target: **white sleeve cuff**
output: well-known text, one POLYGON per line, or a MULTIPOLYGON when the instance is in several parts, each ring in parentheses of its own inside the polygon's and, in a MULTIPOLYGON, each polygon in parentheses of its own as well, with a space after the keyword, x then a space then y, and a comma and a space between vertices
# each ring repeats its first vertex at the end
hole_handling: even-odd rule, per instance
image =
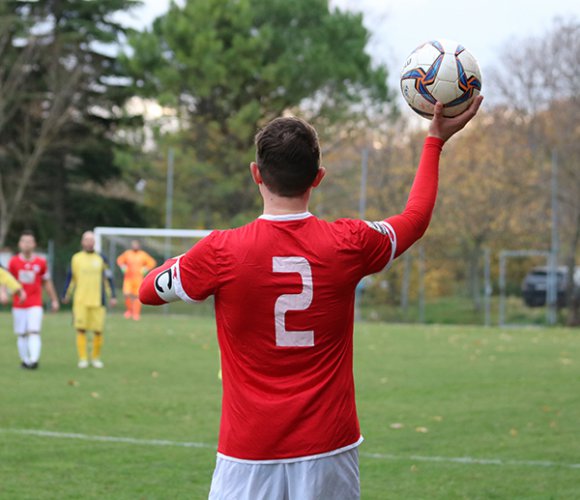
POLYGON ((194 303, 198 302, 190 297, 185 291, 182 284, 180 273, 180 268, 179 264, 181 259, 179 258, 172 268, 175 267, 175 272, 174 276, 176 277, 175 282, 175 292, 180 299, 185 302, 190 303, 194 303))

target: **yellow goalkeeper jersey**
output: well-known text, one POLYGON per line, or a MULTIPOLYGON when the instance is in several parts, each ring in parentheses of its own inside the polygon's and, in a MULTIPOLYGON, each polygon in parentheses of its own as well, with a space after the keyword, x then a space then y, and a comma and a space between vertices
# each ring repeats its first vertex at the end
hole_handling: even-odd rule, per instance
POLYGON ((114 297, 115 293, 111 270, 105 257, 96 252, 92 252, 80 251, 73 256, 71 262, 71 266, 65 283, 64 296, 68 298, 74 294, 73 304, 91 307, 106 305, 106 298, 111 296, 114 297))

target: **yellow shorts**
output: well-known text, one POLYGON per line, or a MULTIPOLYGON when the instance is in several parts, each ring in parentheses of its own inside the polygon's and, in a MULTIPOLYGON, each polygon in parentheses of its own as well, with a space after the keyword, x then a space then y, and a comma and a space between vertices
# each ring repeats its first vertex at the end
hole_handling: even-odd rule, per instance
POLYGON ((144 280, 141 278, 125 279, 123 283, 123 294, 126 295, 139 296, 139 289, 141 284, 144 280))
POLYGON ((78 304, 80 305, 73 305, 73 316, 75 329, 80 330, 89 330, 95 332, 102 332, 104 327, 105 317, 106 310, 104 306, 93 306, 91 307, 78 304))

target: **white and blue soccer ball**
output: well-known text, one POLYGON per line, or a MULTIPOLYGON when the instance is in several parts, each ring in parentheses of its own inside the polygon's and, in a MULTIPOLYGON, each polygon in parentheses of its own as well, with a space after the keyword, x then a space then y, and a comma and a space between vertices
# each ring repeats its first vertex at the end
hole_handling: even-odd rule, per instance
POLYGON ((476 59, 460 44, 452 40, 440 39, 427 42, 418 47, 409 55, 401 72, 401 77, 400 81, 402 94, 406 101, 413 110, 422 116, 430 119, 433 115, 435 102, 440 101, 444 104, 443 115, 449 117, 458 115, 468 107, 473 99, 480 93, 482 85, 481 73, 476 59))

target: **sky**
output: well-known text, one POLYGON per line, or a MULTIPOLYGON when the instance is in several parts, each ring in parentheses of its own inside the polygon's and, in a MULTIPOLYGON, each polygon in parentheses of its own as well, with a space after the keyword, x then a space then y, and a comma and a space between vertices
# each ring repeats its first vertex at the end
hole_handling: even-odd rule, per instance
MULTIPOLYGON (((510 43, 523 42, 526 38, 541 36, 550 28, 555 17, 575 17, 580 20, 580 0, 487 0, 483 2, 471 2, 452 0, 331 0, 331 6, 363 13, 365 25, 372 35, 368 50, 375 62, 386 64, 390 72, 390 84, 398 87, 398 76, 406 57, 419 45, 425 41, 440 38, 456 40, 469 50, 479 62, 483 75, 485 95, 485 70, 495 65, 502 52, 509 49, 510 43)), ((144 5, 135 12, 128 21, 135 27, 149 26, 156 17, 167 11, 169 0, 144 0, 144 5)), ((179 4, 185 0, 176 0, 179 4)))

